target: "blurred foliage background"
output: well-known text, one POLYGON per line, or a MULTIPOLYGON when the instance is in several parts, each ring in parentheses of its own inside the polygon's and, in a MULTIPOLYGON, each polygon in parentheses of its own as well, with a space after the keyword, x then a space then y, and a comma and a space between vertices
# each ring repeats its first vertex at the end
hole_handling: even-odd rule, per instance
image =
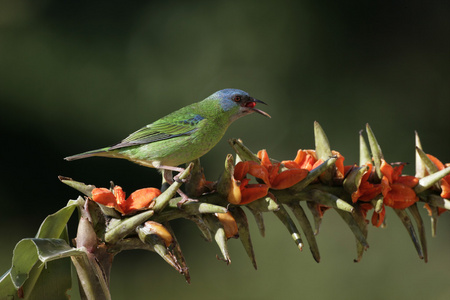
MULTIPOLYGON (((178 108, 205 98, 216 90, 230 87, 243 89, 270 105, 264 109, 273 116, 270 120, 255 114, 233 124, 220 144, 202 159, 208 178, 216 179, 222 171, 225 154, 233 152, 225 140, 238 136, 253 150, 265 148, 276 159, 292 159, 299 148, 313 148, 313 121, 317 120, 325 130, 333 147, 346 157, 346 164, 358 163, 358 133, 367 122, 372 126, 387 160, 411 162, 406 172, 414 174, 414 129, 419 132, 425 150, 450 163, 449 117, 450 107, 450 1, 388 1, 384 3, 365 1, 136 1, 0 0, 0 102, 1 106, 0 189, 0 274, 9 268, 13 247, 21 238, 33 236, 44 218, 77 197, 77 193, 59 182, 57 176, 62 175, 99 186, 108 186, 111 179, 129 192, 145 186, 159 186, 158 172, 123 161, 98 158, 67 163, 63 157, 117 142, 135 130, 178 108)), ((250 215, 254 245, 259 269, 255 271, 238 241, 229 241, 233 264, 227 266, 214 258, 219 252, 215 245, 204 242, 193 224, 182 220, 173 223, 191 271, 192 285, 188 284, 155 254, 143 252, 122 253, 117 257, 112 271, 111 288, 114 299, 175 298, 268 299, 304 296, 310 299, 342 298, 347 299, 449 299, 450 218, 447 212, 439 220, 437 237, 431 240, 429 219, 423 209, 431 258, 427 264, 419 260, 407 233, 393 211, 387 210, 388 229, 369 229, 370 248, 360 263, 355 264, 355 243, 351 232, 335 212, 327 212, 318 239, 322 259, 319 264, 314 262, 307 247, 300 253, 281 224, 271 215, 266 215, 267 237, 261 238, 250 215)))

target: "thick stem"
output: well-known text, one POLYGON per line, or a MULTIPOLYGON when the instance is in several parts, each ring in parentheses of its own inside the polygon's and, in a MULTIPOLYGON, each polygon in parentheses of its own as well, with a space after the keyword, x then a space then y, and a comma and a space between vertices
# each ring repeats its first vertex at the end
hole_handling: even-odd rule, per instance
MULTIPOLYGON (((77 272, 80 286, 80 293, 83 299, 93 300, 102 299, 107 300, 112 298, 109 291, 109 273, 111 264, 105 265, 101 265, 94 254, 90 253, 86 253, 86 256, 72 256, 71 258, 77 272)), ((106 261, 104 259, 100 258, 102 261, 106 261)))

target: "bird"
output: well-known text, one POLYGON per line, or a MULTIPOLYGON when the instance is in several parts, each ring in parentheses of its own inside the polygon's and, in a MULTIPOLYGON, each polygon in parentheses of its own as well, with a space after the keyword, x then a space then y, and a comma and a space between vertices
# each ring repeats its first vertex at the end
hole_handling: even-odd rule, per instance
MULTIPOLYGON (((271 118, 269 114, 255 107, 257 103, 268 105, 264 102, 252 97, 246 92, 242 90, 229 88, 218 91, 201 101, 181 108, 134 132, 120 142, 114 145, 66 157, 65 160, 70 161, 91 157, 105 157, 126 159, 143 166, 159 169, 167 182, 172 183, 174 179, 172 171, 181 172, 185 170, 179 166, 199 158, 211 150, 221 139, 230 125, 239 118, 256 112, 266 117, 271 118)), ((180 193, 185 201, 186 196, 180 193)))

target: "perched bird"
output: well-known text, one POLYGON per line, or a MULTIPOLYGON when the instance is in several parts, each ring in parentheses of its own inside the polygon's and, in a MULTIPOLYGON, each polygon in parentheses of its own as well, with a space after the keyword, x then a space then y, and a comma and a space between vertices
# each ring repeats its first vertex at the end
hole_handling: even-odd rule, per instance
POLYGON ((120 158, 126 159, 141 165, 162 170, 164 177, 169 183, 173 182, 172 171, 184 171, 178 166, 196 159, 210 151, 222 138, 230 124, 239 118, 255 112, 270 118, 269 114, 254 107, 258 103, 266 104, 252 97, 244 91, 236 89, 225 89, 216 92, 202 101, 184 107, 144 127, 133 133, 116 145, 82 153, 77 155, 67 157, 64 159, 70 161, 93 156, 120 158))

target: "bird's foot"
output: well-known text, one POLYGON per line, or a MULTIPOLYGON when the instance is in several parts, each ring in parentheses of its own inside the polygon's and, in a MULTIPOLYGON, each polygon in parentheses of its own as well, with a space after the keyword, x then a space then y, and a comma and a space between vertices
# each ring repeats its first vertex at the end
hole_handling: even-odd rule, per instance
POLYGON ((177 192, 181 197, 182 198, 177 204, 177 206, 180 210, 181 208, 181 206, 187 202, 198 202, 198 200, 196 199, 189 198, 186 194, 179 189, 177 192))
POLYGON ((189 182, 190 176, 189 174, 188 178, 182 179, 179 178, 181 174, 181 171, 180 173, 173 177, 173 181, 175 181, 179 183, 186 183, 188 180, 189 182))
POLYGON ((167 183, 171 184, 175 181, 179 183, 185 183, 190 180, 190 175, 186 178, 185 179, 181 179, 179 178, 181 175, 185 170, 186 169, 176 167, 162 166, 161 168, 163 171, 163 176, 167 183), (175 171, 179 173, 175 176, 172 175, 172 171, 175 171))

